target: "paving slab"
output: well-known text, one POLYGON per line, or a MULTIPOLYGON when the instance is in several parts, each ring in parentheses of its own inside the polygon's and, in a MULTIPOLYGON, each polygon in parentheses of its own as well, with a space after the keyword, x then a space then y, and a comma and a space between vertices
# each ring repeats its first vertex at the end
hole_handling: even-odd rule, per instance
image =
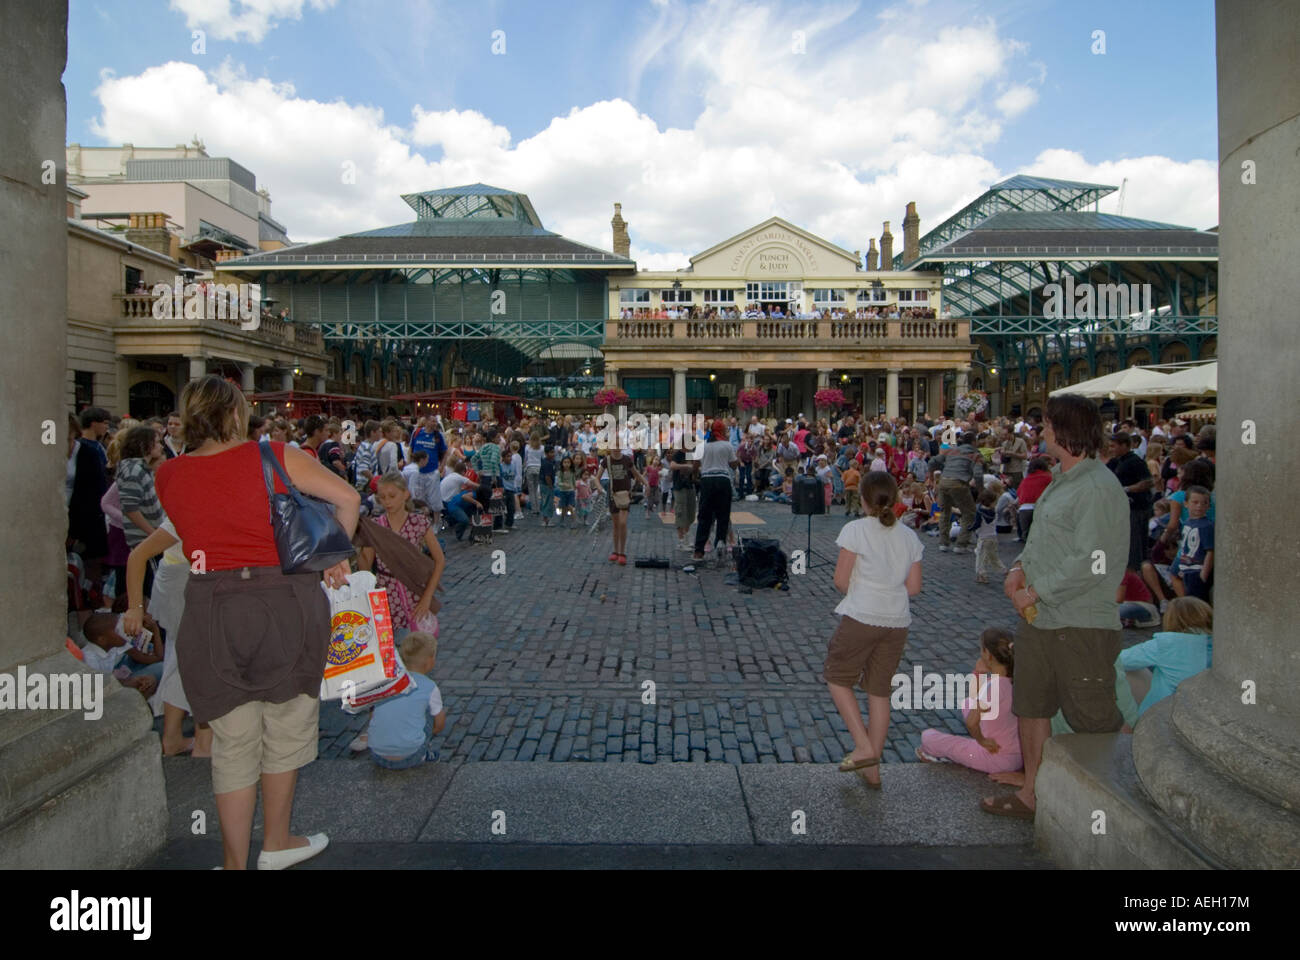
MULTIPOLYGON (((332 841, 399 842, 416 840, 460 763, 429 763, 404 771, 388 771, 367 763, 339 760, 318 760, 300 770, 290 828, 296 833, 327 832, 332 841)), ((209 762, 184 758, 164 758, 164 767, 169 815, 168 840, 193 838, 194 811, 204 811, 206 836, 220 839, 220 827, 212 791, 209 762)), ((260 801, 253 822, 254 848, 259 845, 264 820, 260 801)))
POLYGON ((1011 792, 1010 788, 989 781, 985 775, 958 766, 891 763, 881 766, 882 790, 869 790, 857 775, 840 773, 835 764, 787 764, 743 765, 738 770, 756 839, 761 844, 792 844, 951 847, 993 845, 1025 846, 1033 843, 1033 824, 989 815, 979 809, 980 797, 1011 792), (792 827, 796 810, 804 811, 807 834, 794 834, 792 827))
POLYGON ((754 840, 735 768, 728 764, 647 764, 495 762, 466 764, 460 767, 419 838, 422 842, 486 842, 558 844, 752 844, 754 840), (504 813, 505 834, 493 834, 494 811, 504 813))

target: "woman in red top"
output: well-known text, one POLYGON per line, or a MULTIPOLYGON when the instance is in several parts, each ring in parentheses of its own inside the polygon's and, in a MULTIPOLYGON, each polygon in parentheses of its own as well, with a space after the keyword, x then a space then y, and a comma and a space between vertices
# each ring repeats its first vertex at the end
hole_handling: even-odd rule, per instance
MULTIPOLYGON (((176 649, 180 673, 196 722, 209 722, 213 731, 212 777, 227 869, 245 869, 260 780, 265 822, 259 869, 283 869, 317 854, 329 843, 325 834, 290 836, 289 827, 298 768, 316 758, 320 688, 330 631, 329 605, 318 573, 282 574, 272 527, 259 443, 247 440, 248 407, 240 390, 220 377, 208 376, 189 383, 182 393, 182 427, 187 453, 160 466, 156 481, 158 495, 192 565, 176 649)), ((298 490, 333 504, 337 521, 351 537, 359 515, 359 494, 345 481, 305 453, 281 442, 268 444, 298 490)), ((129 636, 139 633, 144 598, 132 588, 124 627, 129 636)), ((344 585, 351 565, 345 560, 323 572, 330 587, 344 585)), ((164 530, 157 530, 140 549, 166 548, 177 540, 164 530)), ((287 492, 276 474, 275 491, 287 492)))

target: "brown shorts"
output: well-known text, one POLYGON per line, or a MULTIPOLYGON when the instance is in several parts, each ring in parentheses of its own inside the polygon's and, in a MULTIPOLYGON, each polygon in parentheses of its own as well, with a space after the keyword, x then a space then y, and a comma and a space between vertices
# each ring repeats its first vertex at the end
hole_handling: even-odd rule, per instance
POLYGON ((869 695, 888 697, 892 691, 892 680, 904 649, 908 632, 907 628, 890 628, 864 624, 848 616, 841 616, 840 621, 829 642, 827 656, 823 668, 825 682, 846 687, 861 686, 869 695))
POLYGON ((1114 665, 1122 647, 1122 631, 1096 628, 1063 628, 1046 630, 1021 622, 1015 640, 1014 713, 1023 718, 1051 719, 1060 709, 1073 731, 1081 733, 1116 732, 1123 726, 1123 719, 1116 702, 1114 665))

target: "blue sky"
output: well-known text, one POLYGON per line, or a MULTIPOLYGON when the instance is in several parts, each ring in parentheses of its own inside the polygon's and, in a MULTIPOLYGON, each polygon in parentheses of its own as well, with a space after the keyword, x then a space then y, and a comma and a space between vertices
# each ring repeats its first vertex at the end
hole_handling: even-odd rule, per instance
POLYGON ((904 203, 917 199, 925 228, 969 201, 992 180, 1023 171, 1110 183, 1129 177, 1124 213, 1205 227, 1217 222, 1213 3, 1209 0, 1140 3, 942 0, 844 3, 515 2, 451 3, 368 0, 72 0, 67 84, 69 142, 173 144, 200 134, 212 156, 230 156, 253 170, 275 199, 274 213, 299 240, 409 219, 396 193, 480 179, 530 193, 548 227, 605 247, 612 201, 621 200, 642 260, 686 256, 775 212, 853 250, 890 218, 897 234, 904 203), (333 171, 347 159, 367 173, 360 186, 339 184, 333 171), (205 30, 206 53, 193 53, 193 29, 205 30), (496 30, 504 31, 504 55, 491 53, 496 30), (1105 54, 1093 54, 1096 30, 1105 31, 1105 54))

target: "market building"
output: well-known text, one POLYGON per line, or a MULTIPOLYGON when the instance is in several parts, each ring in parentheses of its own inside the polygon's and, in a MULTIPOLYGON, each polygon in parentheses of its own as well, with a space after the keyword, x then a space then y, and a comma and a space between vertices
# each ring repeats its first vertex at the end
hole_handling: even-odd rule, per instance
MULTIPOLYGON (((690 258, 690 267, 676 271, 639 271, 633 276, 610 278, 609 313, 602 350, 606 384, 622 387, 639 409, 649 412, 736 412, 739 391, 758 387, 768 394, 767 417, 814 416, 816 391, 830 387, 840 389, 849 408, 910 418, 940 411, 966 383, 970 345, 968 321, 952 314, 943 301, 941 274, 931 270, 895 270, 889 222, 885 222, 879 250, 872 239, 864 266, 860 253, 848 251, 780 218, 775 216, 690 258)), ((914 256, 921 222, 912 203, 903 219, 903 245, 914 256)), ((612 221, 615 252, 628 253, 629 238, 619 203, 612 221)))

